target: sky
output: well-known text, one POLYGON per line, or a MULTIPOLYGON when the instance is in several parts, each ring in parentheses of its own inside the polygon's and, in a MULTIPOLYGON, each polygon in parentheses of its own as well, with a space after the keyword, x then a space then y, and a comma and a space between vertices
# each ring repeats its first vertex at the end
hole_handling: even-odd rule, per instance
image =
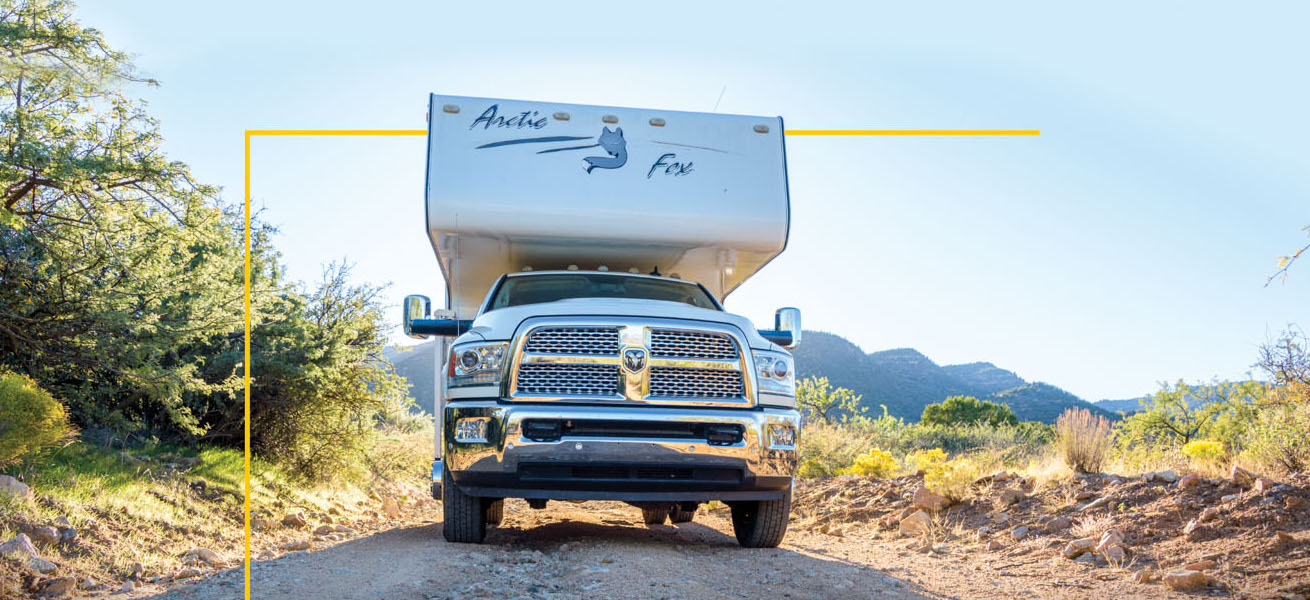
MULTIPOLYGON (((193 3, 82 1, 76 14, 162 85, 131 90, 161 122, 169 156, 187 162, 200 180, 222 186, 227 201, 243 198, 243 129, 423 129, 428 93, 711 112, 782 116, 791 129, 1041 129, 1040 137, 789 137, 787 143, 792 220, 788 250, 727 299, 727 308, 768 327, 778 306, 799 307, 807 328, 839 333, 868 351, 912 346, 942 365, 985 360, 1092 400, 1141 396, 1165 381, 1246 378, 1261 345, 1289 324, 1310 327, 1310 262, 1266 288, 1278 257, 1306 244, 1310 214, 1310 119, 1306 115, 1307 4, 1110 3, 1066 7, 1048 3, 751 3, 748 9, 717 3, 353 3, 326 1, 300 6, 264 2, 193 3)), ((414 292, 442 298, 443 283, 423 229, 424 141, 422 137, 258 138, 253 142, 251 198, 264 219, 280 227, 277 243, 291 277, 312 284, 331 260, 350 260, 357 280, 388 284, 387 303, 414 292)))

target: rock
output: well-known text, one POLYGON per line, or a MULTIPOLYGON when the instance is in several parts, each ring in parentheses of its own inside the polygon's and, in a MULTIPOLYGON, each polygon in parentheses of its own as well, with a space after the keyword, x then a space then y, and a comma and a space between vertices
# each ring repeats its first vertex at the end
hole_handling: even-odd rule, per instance
POLYGON ((1220 514, 1220 510, 1219 507, 1211 507, 1202 511, 1198 517, 1199 522, 1207 522, 1212 520, 1220 514))
POLYGON ((1277 531, 1275 536, 1278 543, 1285 544, 1296 544, 1299 540, 1291 533, 1284 531, 1277 531))
POLYGON ((1119 530, 1112 528, 1102 534, 1093 552, 1102 553, 1108 548, 1117 545, 1122 545, 1124 542, 1124 536, 1119 530))
POLYGON ((1024 539, 1028 536, 1029 532, 1029 528, 1026 526, 1018 526, 1011 531, 1011 535, 1015 541, 1020 541, 1024 539))
POLYGON ((32 541, 43 546, 52 546, 58 543, 60 540, 59 532, 54 527, 48 526, 39 526, 31 529, 28 533, 32 541))
POLYGON ((260 531, 265 530, 269 527, 271 523, 267 519, 259 518, 253 518, 251 521, 251 529, 255 531, 260 531))
POLYGON ((1026 498, 1025 494, 1017 489, 1007 488, 1002 490, 997 500, 997 507, 1003 509, 1014 505, 1020 502, 1026 498))
POLYGON ((277 554, 270 549, 266 549, 260 553, 256 559, 261 561, 270 560, 276 558, 277 554))
POLYGON ((1214 568, 1217 563, 1213 560, 1206 559, 1185 565, 1182 568, 1186 570, 1197 571, 1205 571, 1214 568))
POLYGON ((118 592, 119 594, 131 593, 135 588, 135 584, 131 579, 124 581, 118 592))
POLYGON ((66 516, 60 516, 54 520, 54 526, 59 529, 70 528, 73 526, 66 516))
POLYGON ((1240 494, 1232 494, 1221 496, 1220 501, 1223 503, 1230 503, 1238 501, 1240 498, 1240 494))
POLYGON ((329 515, 338 516, 342 514, 341 510, 335 506, 329 507, 328 513, 329 515))
POLYGON ((1200 589, 1206 586, 1211 580, 1210 576, 1201 572, 1183 569, 1169 571, 1163 576, 1162 581, 1170 588, 1177 591, 1192 591, 1200 589))
POLYGON ((285 515, 281 522, 284 526, 295 528, 301 528, 307 526, 308 523, 303 513, 298 512, 285 515))
POLYGON ((920 535, 926 532, 931 526, 931 519, 927 513, 922 510, 918 510, 909 516, 901 520, 898 526, 898 530, 901 535, 912 536, 920 535))
POLYGON ((1114 501, 1112 496, 1104 496, 1085 505, 1079 510, 1086 511, 1093 510, 1107 505, 1114 501))
POLYGON ((194 556, 198 559, 212 566, 223 566, 226 561, 216 552, 208 548, 194 548, 186 554, 194 556))
POLYGON ((1093 491, 1083 490, 1075 494, 1074 500, 1079 502, 1087 500, 1095 497, 1096 495, 1093 491))
POLYGON ((84 590, 95 590, 101 587, 94 579, 89 578, 84 580, 80 583, 79 587, 84 590))
POLYGON ((42 573, 49 573, 58 568, 54 564, 42 558, 29 537, 25 534, 20 533, 8 541, 0 545, 0 557, 9 557, 24 562, 34 569, 42 573))
POLYGON ((1254 473, 1235 464, 1230 471, 1229 478, 1234 484, 1243 489, 1248 489, 1252 487, 1255 482, 1256 478, 1254 473))
POLYGON ((314 534, 320 536, 327 535, 336 531, 335 527, 332 525, 325 524, 321 525, 314 530, 314 534))
POLYGON ((1002 525, 1009 521, 1010 517, 1009 513, 1003 512, 998 512, 992 515, 992 520, 996 523, 1002 525))
POLYGON ((134 578, 138 578, 143 575, 144 571, 144 566, 139 562, 134 562, 131 568, 130 572, 129 577, 134 578))
POLYGON ((1144 570, 1139 570, 1133 573, 1131 579, 1134 583, 1143 584, 1151 583, 1155 579, 1155 575, 1151 570, 1142 569, 1144 570))
POLYGON ((1186 540, 1190 542, 1196 542, 1205 541, 1217 537, 1215 530, 1202 525, 1198 519, 1191 519, 1183 529, 1183 533, 1186 540))
POLYGON ((201 570, 194 568, 188 568, 179 571, 172 576, 173 581, 199 577, 201 574, 201 570))
POLYGON ((1298 496, 1289 496, 1284 496, 1284 508, 1289 511, 1297 509, 1301 507, 1305 504, 1305 500, 1298 496))
POLYGON ((1070 559, 1074 559, 1090 551, 1096 546, 1097 539, 1089 537, 1075 540, 1068 543, 1062 551, 1062 555, 1066 558, 1070 559))
POLYGON ((1125 548, 1122 544, 1114 544, 1097 552, 1108 562, 1113 565, 1121 565, 1127 560, 1127 552, 1125 548))
POLYGON ((914 507, 933 512, 939 511, 945 509, 951 504, 950 500, 941 495, 936 493, 924 486, 920 486, 914 493, 911 501, 914 507))
POLYGON ((29 486, 8 475, 0 475, 0 494, 11 496, 19 500, 27 501, 32 499, 33 494, 29 486))
POLYGON ((71 527, 64 527, 59 529, 59 543, 66 543, 77 538, 78 534, 77 530, 71 527))
POLYGON ((350 534, 355 533, 355 530, 345 525, 341 524, 334 525, 334 530, 339 533, 350 534))
POLYGON ((1186 475, 1177 482, 1177 488, 1185 490, 1195 487, 1201 483, 1201 479, 1195 475, 1186 475))
POLYGON ((54 598, 70 596, 77 586, 77 580, 73 577, 60 577, 46 581, 41 585, 38 592, 38 596, 49 598, 54 598))
POLYGON ((1086 553, 1081 555, 1074 559, 1075 562, 1090 564, 1095 562, 1095 554, 1090 553, 1086 553))
POLYGON ((987 551, 997 551, 1005 548, 1004 544, 998 540, 993 539, 988 542, 987 547, 987 551))
POLYGON ((311 547, 311 543, 307 540, 300 540, 302 541, 291 542, 281 545, 280 548, 285 551, 296 551, 307 550, 311 547))
POLYGON ((1062 531, 1070 527, 1072 523, 1067 517, 1057 516, 1046 523, 1044 527, 1046 533, 1050 533, 1062 531))
POLYGON ((1177 474, 1171 470, 1162 471, 1147 473, 1143 478, 1148 482, 1154 482, 1173 483, 1178 480, 1177 474))
POLYGON ((1264 494, 1271 490, 1275 486, 1275 482, 1271 479, 1266 477, 1261 477, 1255 480, 1253 488, 1256 493, 1264 494))
POLYGON ((402 515, 399 507, 395 500, 391 496, 387 496, 382 499, 382 509, 388 518, 398 518, 402 515))

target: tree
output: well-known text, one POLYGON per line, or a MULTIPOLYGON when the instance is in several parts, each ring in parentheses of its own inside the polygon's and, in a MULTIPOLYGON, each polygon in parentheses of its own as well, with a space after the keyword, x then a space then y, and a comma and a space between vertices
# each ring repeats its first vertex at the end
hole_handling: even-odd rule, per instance
POLYGON ((1195 439, 1208 438, 1236 439, 1244 423, 1249 417, 1254 401, 1264 396, 1265 386, 1258 382, 1225 383, 1191 386, 1180 380, 1172 386, 1162 384, 1160 392, 1141 400, 1144 411, 1125 417, 1123 427, 1129 435, 1157 445, 1183 445, 1195 439))
POLYGON ((1267 400, 1276 403, 1295 405, 1304 405, 1310 402, 1310 341, 1302 330, 1294 326, 1290 326, 1276 338, 1262 345, 1260 349, 1260 358, 1256 365, 1268 376, 1271 387, 1267 400))
POLYGON ((970 396, 952 396, 940 403, 930 404, 924 408, 920 421, 926 425, 957 425, 981 423, 994 427, 1002 425, 1015 425, 1019 420, 1008 406, 978 399, 970 396))
POLYGON ((827 377, 811 377, 797 382, 797 404, 812 418, 818 418, 827 423, 833 423, 851 416, 859 415, 868 410, 860 405, 861 396, 855 394, 852 390, 844 388, 832 388, 827 377))
MULTIPOLYGON (((1287 255, 1278 257, 1277 268, 1274 274, 1269 277, 1265 285, 1266 287, 1276 279, 1281 279, 1285 280, 1293 263, 1294 263, 1304 254, 1310 250, 1310 242, 1298 249, 1296 249, 1287 255)), ((1302 228, 1310 236, 1310 224, 1302 228)))

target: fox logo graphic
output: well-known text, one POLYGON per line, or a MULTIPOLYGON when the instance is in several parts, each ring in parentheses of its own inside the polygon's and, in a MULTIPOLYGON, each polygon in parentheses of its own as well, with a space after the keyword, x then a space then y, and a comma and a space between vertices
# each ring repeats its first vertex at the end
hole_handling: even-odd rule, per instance
POLYGON ((603 131, 598 138, 598 145, 610 156, 602 157, 588 157, 583 159, 586 164, 585 170, 589 174, 594 168, 615 169, 622 167, 626 162, 628 157, 625 138, 621 127, 617 127, 613 132, 607 127, 603 127, 603 131))

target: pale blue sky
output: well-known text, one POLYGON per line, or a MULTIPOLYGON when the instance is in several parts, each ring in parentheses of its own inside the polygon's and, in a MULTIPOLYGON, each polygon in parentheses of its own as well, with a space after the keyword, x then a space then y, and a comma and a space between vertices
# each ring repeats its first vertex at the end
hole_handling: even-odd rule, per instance
MULTIPOLYGON (((728 307, 765 325, 778 306, 799 306, 807 327, 841 333, 868 351, 909 346, 942 364, 986 360, 1093 400, 1140 395, 1162 380, 1245 377, 1261 342, 1290 322, 1310 327, 1310 263, 1283 284, 1262 287, 1278 256, 1307 241, 1300 227, 1310 223, 1310 120, 1306 116, 1307 8, 1300 4, 1106 3, 1062 9, 1050 3, 751 3, 734 8, 714 3, 318 3, 284 7, 272 2, 85 2, 78 13, 163 85, 140 93, 163 123, 168 151, 237 201, 242 193, 242 130, 258 128, 423 128, 428 92, 708 112, 724 88, 721 112, 783 116, 789 128, 1038 128, 1038 138, 788 138, 793 233, 786 253, 728 299, 728 307)), ((361 279, 392 283, 391 299, 418 291, 440 298, 442 285, 422 228, 423 140, 416 138, 255 139, 253 193, 266 218, 283 228, 278 243, 293 278, 315 279, 326 261, 347 256, 361 279)))

